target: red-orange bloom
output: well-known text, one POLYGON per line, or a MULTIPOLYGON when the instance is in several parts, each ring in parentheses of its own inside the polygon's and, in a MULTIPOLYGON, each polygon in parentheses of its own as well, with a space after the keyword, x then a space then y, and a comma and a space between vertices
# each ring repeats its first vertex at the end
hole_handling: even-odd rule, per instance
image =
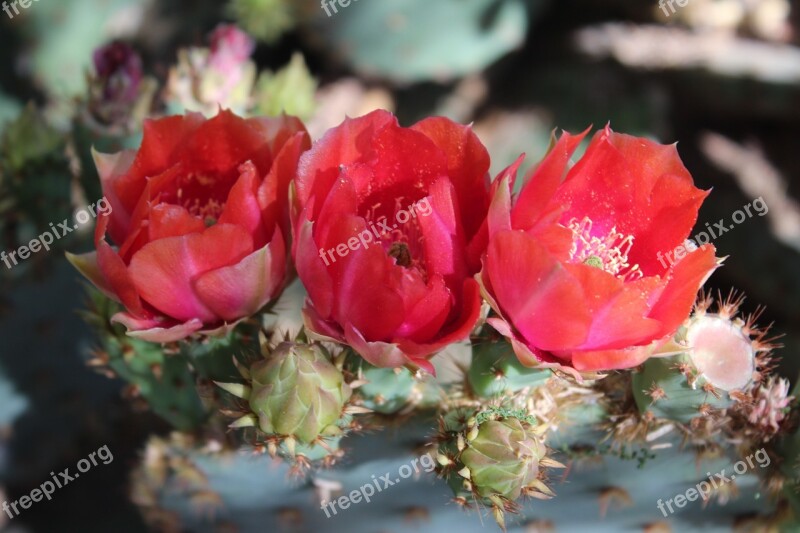
POLYGON ((698 209, 708 193, 696 188, 674 145, 661 145, 645 139, 614 133, 607 127, 596 134, 583 157, 570 169, 569 159, 587 132, 576 136, 565 133, 534 171, 514 202, 510 193, 518 163, 503 174, 489 212, 490 240, 480 278, 485 296, 499 316, 488 321, 510 340, 521 363, 532 366, 553 364, 585 371, 629 368, 642 362, 680 326, 690 312, 697 291, 717 266, 714 246, 706 245, 689 253, 671 266, 662 257, 685 243, 697 218, 698 209))
POLYGON ((197 113, 146 121, 142 144, 138 151, 126 151, 112 155, 94 154, 105 197, 113 209, 109 216, 100 216, 95 235, 96 252, 69 258, 96 285, 127 308, 113 319, 127 326, 128 334, 156 342, 176 341, 196 332, 213 333, 253 314, 278 295, 287 280, 289 233, 288 185, 294 177, 300 153, 311 145, 301 121, 289 117, 244 119, 224 110, 210 120, 197 113), (118 248, 114 250, 105 238, 107 232, 118 248))
POLYGON ((382 110, 357 119, 349 119, 326 134, 301 160, 296 186, 298 210, 294 256, 298 274, 309 294, 304 314, 308 328, 317 334, 349 345, 371 363, 383 367, 410 365, 433 371, 428 358, 449 344, 467 338, 479 315, 481 299, 475 278, 486 241, 485 221, 489 203, 489 155, 470 128, 443 118, 429 118, 407 129, 399 126, 395 117, 382 110))

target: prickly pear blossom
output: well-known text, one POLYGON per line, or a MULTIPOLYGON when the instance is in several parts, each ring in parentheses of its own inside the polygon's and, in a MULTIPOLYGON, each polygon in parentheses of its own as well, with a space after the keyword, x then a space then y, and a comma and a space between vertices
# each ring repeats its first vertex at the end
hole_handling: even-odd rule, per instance
POLYGON ((376 111, 358 119, 349 119, 326 134, 302 159, 296 182, 295 261, 298 274, 309 294, 304 313, 307 327, 321 337, 348 344, 369 362, 378 367, 412 366, 434 371, 428 359, 449 344, 466 339, 478 318, 482 300, 474 278, 486 238, 484 225, 489 201, 489 154, 470 128, 440 117, 427 119, 408 128, 400 127, 396 118, 387 111, 376 111))
POLYGON ((691 252, 673 265, 664 266, 657 258, 686 241, 707 193, 694 187, 692 177, 680 161, 675 146, 615 133, 608 127, 596 134, 583 157, 570 169, 568 161, 587 132, 574 136, 565 132, 541 163, 537 166, 514 201, 511 192, 518 162, 504 173, 490 208, 489 221, 490 241, 480 277, 485 296, 499 317, 489 318, 489 323, 509 339, 522 363, 529 366, 553 365, 587 371, 629 368, 646 360, 657 347, 669 339, 689 314, 698 289, 717 266, 713 245, 706 245, 691 252))
POLYGON ((104 194, 114 210, 108 217, 100 217, 95 234, 96 253, 69 257, 79 270, 107 294, 123 304, 126 310, 111 319, 126 325, 129 334, 158 343, 179 340, 199 331, 207 333, 221 332, 243 318, 251 316, 280 293, 290 273, 288 261, 290 236, 288 205, 289 182, 294 178, 299 157, 310 143, 301 121, 291 118, 246 120, 223 110, 215 118, 207 119, 196 113, 145 122, 142 144, 138 151, 129 150, 110 155, 94 154, 104 194), (117 246, 115 250, 106 240, 106 232, 117 246))

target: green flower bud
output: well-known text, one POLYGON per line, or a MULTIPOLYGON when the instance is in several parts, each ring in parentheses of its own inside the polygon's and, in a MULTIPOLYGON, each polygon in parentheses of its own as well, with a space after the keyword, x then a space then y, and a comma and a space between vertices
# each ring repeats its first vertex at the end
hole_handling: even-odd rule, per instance
POLYGON ((487 421, 480 425, 477 436, 462 453, 461 460, 465 468, 469 469, 471 482, 476 493, 484 499, 497 495, 512 501, 518 499, 522 493, 522 489, 536 480, 539 472, 539 461, 546 455, 546 449, 541 440, 526 429, 523 422, 515 418, 508 419, 487 421))
POLYGON ((330 360, 322 348, 316 345, 299 345, 291 343, 283 343, 277 347, 269 359, 258 362, 251 367, 252 390, 249 401, 252 412, 257 416, 259 429, 269 435, 292 436, 302 444, 310 444, 321 436, 338 436, 342 432, 336 423, 342 418, 345 405, 351 394, 351 388, 346 384, 343 374, 330 360))

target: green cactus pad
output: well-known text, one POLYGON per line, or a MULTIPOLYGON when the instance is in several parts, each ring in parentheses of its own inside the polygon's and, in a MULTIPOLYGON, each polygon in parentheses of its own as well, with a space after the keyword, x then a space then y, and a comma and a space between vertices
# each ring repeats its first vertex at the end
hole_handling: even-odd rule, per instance
POLYGON ((651 358, 643 365, 642 370, 632 375, 633 396, 641 413, 650 412, 657 417, 688 424, 696 416, 702 416, 701 407, 705 405, 715 409, 724 409, 733 404, 727 392, 717 389, 716 393, 719 397, 703 389, 707 381, 698 373, 692 386, 684 374, 679 369, 679 365, 689 365, 693 369, 690 358, 684 353, 676 356, 661 358, 651 358))
POLYGON ((355 356, 350 359, 353 363, 352 370, 362 380, 367 381, 357 389, 357 395, 364 407, 381 414, 392 414, 401 410, 412 402, 417 382, 411 372, 405 368, 392 369, 374 367, 359 356, 355 356))
POLYGON ((491 398, 497 396, 504 396, 521 390, 525 388, 533 388, 544 384, 552 375, 551 370, 534 369, 526 367, 520 363, 509 344, 505 341, 479 343, 474 345, 472 363, 468 372, 468 381, 473 393, 484 398, 491 398))

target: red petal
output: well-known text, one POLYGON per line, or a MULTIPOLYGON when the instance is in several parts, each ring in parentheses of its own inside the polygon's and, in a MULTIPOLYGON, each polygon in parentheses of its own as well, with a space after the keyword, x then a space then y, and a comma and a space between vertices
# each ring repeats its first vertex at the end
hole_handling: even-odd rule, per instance
POLYGON ((199 113, 190 113, 185 115, 172 116, 159 119, 149 119, 144 122, 142 144, 128 173, 113 181, 113 188, 128 212, 132 213, 146 185, 146 178, 162 173, 166 169, 174 165, 180 148, 185 144, 187 140, 206 119, 199 113))
POLYGON ((134 283, 128 268, 114 250, 104 241, 97 242, 97 263, 100 270, 115 294, 116 294, 122 304, 133 314, 141 317, 146 316, 144 308, 137 289, 134 283))
POLYGON ((527 230, 532 228, 545 213, 547 204, 550 202, 565 176, 571 156, 590 130, 588 129, 582 133, 574 136, 564 132, 555 145, 533 171, 521 191, 512 213, 512 221, 514 228, 527 230))
MULTIPOLYGON (((359 118, 345 120, 340 126, 331 129, 301 158, 296 183, 298 206, 303 208, 314 195, 325 197, 340 173, 340 165, 348 166, 363 160, 372 149, 372 141, 377 131, 397 121, 388 111, 378 110, 359 118)), ((316 219, 318 213, 315 211, 311 213, 310 219, 316 219)))
POLYGON ((458 220, 458 207, 454 188, 451 182, 443 179, 438 181, 430 187, 429 194, 426 198, 430 207, 430 213, 426 215, 419 215, 416 219, 423 236, 422 242, 425 252, 425 268, 428 273, 434 273, 442 275, 448 287, 459 287, 465 278, 472 274, 468 269, 466 254, 466 242, 463 228, 458 220))
POLYGON ((229 322, 252 315, 258 311, 277 295, 277 290, 285 283, 286 267, 286 251, 281 233, 277 228, 271 242, 234 265, 228 266, 202 274, 194 284, 195 291, 200 300, 216 315, 229 322))
POLYGON ((535 240, 521 231, 499 232, 490 243, 487 256, 486 271, 491 282, 491 289, 498 305, 502 308, 502 313, 524 337, 528 342, 540 349, 557 351, 571 349, 581 345, 587 338, 591 321, 591 317, 585 301, 585 296, 579 282, 535 240))
POLYGON ((197 317, 207 324, 220 319, 202 303, 193 290, 193 283, 201 274, 238 262, 252 252, 252 237, 236 225, 216 224, 203 233, 168 238, 148 243, 132 257, 129 269, 132 279, 142 298, 168 316, 180 321, 187 321, 197 317))
POLYGON ((333 284, 324 261, 330 263, 331 259, 327 257, 323 260, 324 249, 320 250, 315 241, 313 235, 314 223, 305 219, 298 228, 295 238, 294 259, 298 275, 308 292, 308 298, 311 302, 322 319, 328 319, 333 311, 333 284))
POLYGON ((297 175, 297 171, 300 157, 304 151, 308 149, 308 134, 298 133, 283 145, 277 155, 267 176, 262 182, 258 192, 258 198, 259 204, 264 214, 264 225, 269 231, 276 223, 281 226, 286 242, 290 242, 291 233, 290 228, 290 216, 289 193, 290 185, 297 175))
POLYGON ((453 299, 441 276, 437 274, 430 279, 427 285, 421 284, 420 291, 416 294, 405 286, 401 289, 405 304, 405 310, 403 323, 394 334, 395 338, 424 343, 433 340, 441 330, 450 314, 453 307, 453 299))
POLYGON ((577 351, 572 353, 572 363, 576 370, 584 372, 625 369, 632 368, 642 363, 650 357, 657 347, 658 344, 663 344, 663 339, 643 346, 638 346, 617 350, 577 351))
MULTIPOLYGON (((388 341, 403 322, 404 316, 403 299, 399 290, 402 267, 396 267, 380 246, 371 246, 365 249, 359 245, 358 249, 348 251, 345 257, 336 256, 336 262, 327 267, 334 282, 334 303, 333 316, 339 324, 351 324, 362 333, 368 341, 388 341), (375 309, 380 309, 381 313, 376 313, 375 309)), ((346 243, 365 229, 364 220, 357 217, 342 215, 331 222, 331 228, 321 245, 326 249, 333 248, 346 243)))
POLYGON ((372 365, 383 368, 395 368, 402 367, 409 363, 409 357, 397 346, 391 343, 376 341, 367 341, 364 335, 351 324, 347 324, 345 331, 346 340, 349 345, 366 360, 372 365))
MULTIPOLYGON (((439 179, 447 177, 447 160, 445 154, 429 139, 421 133, 401 127, 394 121, 378 132, 372 140, 372 149, 365 164, 367 169, 361 170, 359 165, 353 165, 352 169, 345 164, 342 172, 352 183, 363 215, 370 209, 375 207, 373 217, 385 216, 389 218, 393 217, 397 208, 404 208, 426 196, 430 186, 439 179)), ((472 209, 471 205, 465 205, 462 209, 472 209)), ((485 206, 480 209, 485 214, 485 206)), ((464 213, 460 212, 460 217, 464 218, 464 213)))
POLYGON ((513 177, 509 175, 498 176, 500 182, 492 199, 487 218, 488 235, 492 236, 500 232, 512 230, 511 214, 512 190, 513 177))
POLYGON ((665 275, 669 267, 669 260, 663 259, 667 253, 673 253, 676 248, 684 244, 697 219, 699 209, 708 193, 699 190, 675 175, 664 175, 658 181, 651 194, 653 217, 649 227, 642 229, 635 238, 634 245, 629 255, 629 263, 638 264, 646 275, 665 275))
POLYGON ((210 174, 216 176, 238 176, 238 166, 248 160, 253 162, 261 175, 266 174, 272 162, 272 155, 269 150, 263 129, 227 110, 222 110, 214 117, 202 123, 190 137, 182 148, 179 160, 183 163, 188 173, 210 174))
POLYGON ((219 218, 218 223, 223 224, 235 224, 241 227, 251 234, 256 248, 262 248, 268 241, 274 230, 274 226, 268 227, 263 223, 262 216, 263 212, 258 200, 258 190, 261 184, 256 174, 257 170, 254 164, 248 161, 239 167, 240 176, 229 192, 223 211, 219 218))
POLYGON ((469 278, 464 281, 462 292, 462 305, 454 309, 457 313, 454 318, 447 323, 432 340, 424 343, 416 343, 406 339, 398 339, 397 342, 404 352, 415 358, 427 357, 440 351, 452 344, 466 340, 479 319, 482 302, 478 285, 474 279, 469 278))
POLYGON ((482 222, 489 203, 489 175, 490 159, 487 150, 469 126, 465 126, 443 117, 433 117, 421 121, 410 128, 425 134, 447 157, 447 172, 457 192, 458 202, 462 210, 461 215, 465 234, 469 240, 476 234, 482 222))
POLYGON ((132 214, 128 231, 124 241, 120 243, 119 254, 128 263, 131 257, 149 241, 149 233, 148 228, 150 213, 153 206, 161 203, 159 197, 160 192, 169 185, 185 171, 181 164, 176 164, 160 174, 147 179, 146 185, 132 214))
POLYGON ((263 137, 268 140, 269 149, 272 154, 276 154, 280 152, 289 141, 298 136, 302 138, 300 145, 302 151, 308 150, 311 146, 311 142, 310 137, 302 121, 298 118, 290 115, 283 114, 278 117, 254 117, 248 120, 249 123, 261 129, 263 137))
POLYGON ((127 150, 113 154, 103 154, 92 149, 92 155, 99 175, 104 196, 111 208, 109 230, 112 239, 116 242, 122 242, 129 227, 131 211, 127 209, 117 194, 113 182, 120 176, 124 175, 130 168, 136 155, 135 150, 127 150))
POLYGON ((202 220, 192 215, 184 208, 180 206, 165 204, 159 204, 151 209, 149 215, 147 242, 169 237, 175 237, 195 233, 202 233, 206 227, 202 220))
POLYGON ((312 338, 324 342, 347 343, 340 325, 324 320, 317 312, 312 302, 308 300, 302 310, 303 321, 306 329, 310 333, 312 338))
POLYGON ((680 325, 689 315, 698 291, 705 281, 718 266, 715 254, 715 248, 711 245, 706 245, 691 253, 676 264, 665 288, 660 297, 653 307, 649 315, 653 319, 661 321, 663 325, 662 334, 666 336, 675 332, 680 325))
POLYGON ((585 265, 567 265, 568 270, 579 280, 592 313, 592 322, 588 338, 579 349, 588 350, 625 348, 632 346, 650 342, 660 334, 662 326, 660 322, 649 317, 651 294, 663 286, 663 281, 659 277, 644 278, 636 281, 625 283, 601 269, 585 265))
POLYGON ((111 319, 111 323, 121 323, 127 328, 127 335, 150 342, 159 343, 165 343, 183 340, 201 329, 203 325, 201 321, 197 319, 193 319, 182 324, 167 325, 160 319, 141 320, 126 313, 117 313, 111 319))
POLYGON ((519 168, 524 161, 525 155, 521 154, 514 163, 502 171, 494 180, 491 185, 490 196, 490 205, 486 217, 477 233, 468 246, 468 259, 471 271, 478 271, 481 267, 481 261, 487 247, 490 233, 506 229, 511 229, 510 215, 511 209, 511 195, 519 168), (493 216, 491 223, 495 230, 490 230, 490 220, 493 216), (497 199, 502 194, 504 198, 497 199))

